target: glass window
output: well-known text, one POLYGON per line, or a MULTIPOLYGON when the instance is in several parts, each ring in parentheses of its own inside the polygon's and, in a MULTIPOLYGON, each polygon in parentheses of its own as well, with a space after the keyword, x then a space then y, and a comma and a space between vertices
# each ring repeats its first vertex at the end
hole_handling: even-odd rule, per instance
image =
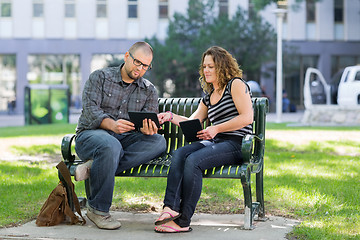
POLYGON ((224 15, 227 16, 228 14, 228 0, 219 0, 219 14, 220 16, 224 15))
POLYGON ((159 18, 168 18, 168 0, 159 0, 159 18))
POLYGON ((96 8, 97 14, 97 18, 106 18, 107 16, 107 0, 97 0, 97 10, 96 8))
POLYGON ((33 0, 33 17, 43 17, 44 15, 44 10, 43 1, 41 0, 33 0))
POLYGON ((342 23, 343 21, 344 4, 344 1, 342 0, 335 0, 334 3, 334 21, 337 23, 342 23))
POLYGON ((75 0, 65 0, 65 18, 74 18, 76 16, 75 11, 75 0))
POLYGON ((309 22, 314 22, 316 21, 315 6, 315 0, 306 0, 306 21, 309 22))
POLYGON ((65 84, 69 86, 71 94, 71 106, 79 108, 81 99, 81 85, 80 81, 81 77, 80 70, 80 55, 39 55, 35 55, 29 55, 28 58, 29 71, 27 74, 27 79, 30 84, 47 84, 51 85, 58 84, 65 84))
POLYGON ((11 17, 11 1, 9 0, 0 0, 0 6, 1 10, 0 13, 0 17, 11 17))
POLYGON ((339 70, 346 68, 344 67, 360 64, 360 56, 350 56, 342 55, 338 55, 336 56, 332 56, 331 61, 332 68, 331 71, 332 75, 336 74, 339 70))
POLYGON ((124 61, 124 54, 97 54, 93 55, 91 63, 91 71, 96 71, 94 70, 101 69, 107 67, 113 67, 121 65, 124 61))
POLYGON ((15 110, 16 104, 16 55, 0 55, 0 112, 8 112, 8 114, 13 114, 15 110))
POLYGON ((136 18, 138 17, 137 8, 138 4, 137 0, 128 0, 128 18, 136 18))

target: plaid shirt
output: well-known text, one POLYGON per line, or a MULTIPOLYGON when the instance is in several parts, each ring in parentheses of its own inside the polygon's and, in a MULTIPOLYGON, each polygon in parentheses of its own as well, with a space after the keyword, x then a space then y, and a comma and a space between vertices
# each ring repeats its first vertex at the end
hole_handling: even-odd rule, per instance
POLYGON ((97 70, 90 74, 89 78, 84 87, 82 99, 83 109, 77 125, 76 132, 77 133, 87 129, 98 129, 104 118, 110 118, 115 120, 122 119, 130 120, 129 119, 128 111, 146 111, 158 113, 158 95, 155 86, 149 81, 147 79, 141 78, 130 84, 125 83, 122 79, 120 71, 121 67, 113 67, 97 70))

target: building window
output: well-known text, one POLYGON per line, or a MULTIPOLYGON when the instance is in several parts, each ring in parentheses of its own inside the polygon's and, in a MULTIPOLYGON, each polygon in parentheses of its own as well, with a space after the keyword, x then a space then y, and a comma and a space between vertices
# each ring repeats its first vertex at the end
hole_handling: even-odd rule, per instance
POLYGON ((342 0, 335 0, 334 3, 334 36, 335 40, 344 40, 344 1, 342 0))
POLYGON ((65 18, 75 18, 76 14, 75 16, 75 0, 65 0, 65 18))
POLYGON ((307 23, 315 22, 316 21, 315 6, 315 0, 306 0, 306 19, 307 23))
POLYGON ((316 0, 306 0, 306 36, 308 40, 315 40, 316 38, 316 3, 315 5, 316 0))
MULTIPOLYGON (((337 55, 333 55, 331 58, 331 72, 332 76, 334 76, 333 78, 337 78, 334 75, 336 75, 337 72, 342 72, 344 69, 346 67, 355 65, 360 64, 360 55, 358 56, 337 55)), ((332 79, 337 83, 341 80, 339 79, 332 79)))
POLYGON ((1 10, 0 13, 0 17, 11 17, 11 0, 0 0, 0 6, 1 10))
POLYGON ((96 10, 97 18, 106 18, 107 16, 107 0, 97 0, 97 6, 96 10))
POLYGON ((16 104, 16 82, 17 78, 16 73, 16 55, 0 55, 0 108, 0 112, 4 112, 6 111, 10 114, 14 113, 15 108, 16 104))
POLYGON ((219 16, 228 16, 228 0, 219 0, 219 16))
POLYGON ((163 19, 167 19, 168 17, 168 0, 159 0, 159 18, 163 19))
POLYGON ((301 55, 286 54, 284 57, 284 83, 283 87, 287 93, 291 103, 295 104, 298 107, 303 108, 304 99, 303 92, 304 80, 306 71, 308 67, 318 68, 318 64, 319 56, 317 55, 301 55))
POLYGON ((28 61, 29 71, 27 74, 27 79, 30 84, 45 84, 50 85, 65 84, 69 86, 71 94, 71 103, 73 107, 79 108, 80 104, 81 88, 80 78, 81 80, 80 67, 80 56, 71 54, 67 55, 51 54, 43 55, 39 55, 28 55, 28 61))
POLYGON ((335 0, 334 3, 334 22, 337 23, 343 23, 343 19, 344 5, 344 1, 342 0, 335 0))
POLYGON ((33 17, 43 17, 44 15, 44 10, 43 1, 41 0, 33 0, 33 17))
POLYGON ((136 18, 138 17, 138 13, 137 10, 138 4, 137 0, 128 0, 128 18, 136 18))

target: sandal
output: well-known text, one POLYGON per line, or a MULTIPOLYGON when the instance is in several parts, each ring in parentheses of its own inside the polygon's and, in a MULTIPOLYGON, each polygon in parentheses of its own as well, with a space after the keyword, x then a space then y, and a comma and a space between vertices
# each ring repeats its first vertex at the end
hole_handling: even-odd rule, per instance
POLYGON ((161 213, 161 214, 158 219, 155 223, 155 225, 160 225, 174 220, 180 217, 181 216, 180 212, 179 214, 175 216, 173 215, 169 212, 165 212, 161 213), (161 220, 158 220, 165 214, 171 215, 170 216, 169 218, 165 218, 161 220))
POLYGON ((155 227, 154 231, 158 233, 176 233, 191 232, 192 230, 192 229, 190 226, 189 229, 185 230, 181 230, 174 228, 170 226, 165 225, 161 225, 161 227, 170 229, 170 231, 162 231, 157 229, 157 227, 155 227))

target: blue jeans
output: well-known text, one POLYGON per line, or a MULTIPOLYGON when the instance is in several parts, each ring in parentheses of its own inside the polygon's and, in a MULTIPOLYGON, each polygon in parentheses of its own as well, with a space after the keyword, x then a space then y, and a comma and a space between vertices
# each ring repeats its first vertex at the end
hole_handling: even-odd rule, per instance
POLYGON ((242 160, 241 146, 241 142, 230 140, 224 140, 218 139, 214 141, 209 141, 195 142, 180 148, 175 151, 172 158, 172 162, 167 180, 167 185, 164 202, 164 206, 170 207, 173 210, 181 213, 181 217, 174 221, 181 227, 187 227, 189 226, 202 190, 202 179, 204 170, 225 165, 240 164, 242 160))
POLYGON ((132 132, 121 134, 116 134, 113 132, 100 129, 94 130, 85 130, 81 132, 76 136, 75 144, 75 149, 77 154, 80 159, 85 160, 93 159, 93 162, 90 173, 90 196, 88 196, 88 203, 91 208, 104 213, 108 213, 112 202, 115 178, 116 174, 128 169, 138 166, 147 162, 154 158, 161 156, 166 151, 166 142, 163 136, 158 134, 150 135, 145 135, 139 132, 132 132))

